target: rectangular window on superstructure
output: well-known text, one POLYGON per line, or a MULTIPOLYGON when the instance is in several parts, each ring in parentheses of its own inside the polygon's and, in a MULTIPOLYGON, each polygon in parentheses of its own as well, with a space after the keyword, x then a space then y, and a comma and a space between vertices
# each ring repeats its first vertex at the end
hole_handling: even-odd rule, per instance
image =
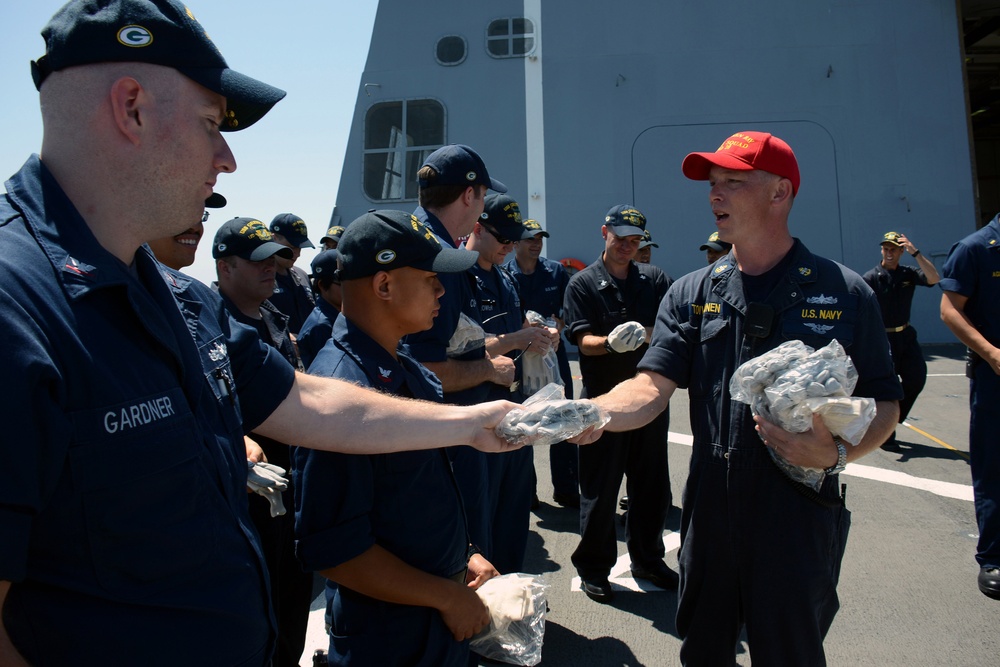
POLYGON ((531 53, 534 48, 535 39, 533 22, 529 19, 523 18, 505 18, 492 20, 489 24, 486 33, 486 44, 489 55, 495 58, 506 58, 523 57, 531 53))
POLYGON ((444 109, 439 101, 422 99, 379 103, 368 109, 365 124, 364 171, 363 179, 365 195, 376 202, 415 200, 417 196, 417 172, 428 155, 445 143, 445 122, 444 109))

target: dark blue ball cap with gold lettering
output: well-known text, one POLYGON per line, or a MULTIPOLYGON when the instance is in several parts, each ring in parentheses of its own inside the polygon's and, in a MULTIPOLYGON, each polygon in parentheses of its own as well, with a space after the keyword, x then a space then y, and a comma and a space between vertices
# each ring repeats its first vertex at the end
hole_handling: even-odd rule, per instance
POLYGON ((429 227, 410 213, 394 210, 372 210, 356 219, 346 227, 337 249, 340 256, 340 280, 349 280, 368 277, 382 271, 389 271, 406 266, 437 273, 458 273, 468 270, 478 259, 479 253, 466 250, 445 247, 429 227))
POLYGON ((42 31, 47 53, 31 63, 35 88, 39 90, 50 73, 75 66, 108 62, 141 62, 173 68, 202 86, 225 97, 227 101, 226 115, 220 127, 224 131, 236 131, 248 127, 264 116, 287 93, 279 89, 232 70, 192 12, 182 4, 173 0, 71 0, 56 13, 42 31))
POLYGON ((271 222, 270 227, 270 232, 280 234, 286 238, 290 244, 298 248, 315 248, 315 246, 308 238, 308 231, 305 222, 297 216, 291 213, 277 215, 271 222))
POLYGON ((256 262, 264 260, 276 254, 280 255, 286 259, 293 259, 293 253, 291 249, 274 241, 271 233, 261 221, 251 218, 233 218, 222 225, 215 235, 212 250, 213 258, 217 259, 234 256, 250 261, 256 262))

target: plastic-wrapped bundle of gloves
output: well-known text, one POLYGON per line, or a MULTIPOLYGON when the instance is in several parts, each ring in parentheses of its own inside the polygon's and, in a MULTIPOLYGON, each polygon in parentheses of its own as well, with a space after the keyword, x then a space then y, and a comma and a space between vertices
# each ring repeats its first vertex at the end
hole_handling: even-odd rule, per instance
POLYGON ((486 336, 481 326, 465 314, 461 312, 459 322, 449 342, 446 353, 449 358, 455 358, 485 345, 486 336))
MULTIPOLYGON (((559 372, 556 350, 551 346, 547 352, 541 353, 529 348, 523 352, 522 365, 522 386, 525 394, 533 394, 549 384, 554 383, 562 385, 564 384, 559 372)), ((546 318, 535 311, 529 310, 525 316, 529 325, 556 328, 557 324, 554 319, 546 318)))
POLYGON ((516 665, 536 665, 541 662, 546 610, 546 591, 548 587, 540 577, 521 573, 513 573, 494 577, 483 584, 476 592, 490 611, 491 621, 489 626, 471 640, 470 647, 472 651, 486 658, 516 665))
POLYGON ((526 400, 521 407, 510 411, 497 426, 495 431, 498 436, 513 444, 538 446, 549 445, 574 437, 592 427, 601 428, 610 421, 610 415, 590 400, 566 400, 562 385, 552 383, 545 386, 526 400))
POLYGON ((281 492, 289 487, 286 477, 286 470, 278 466, 263 462, 254 462, 248 459, 248 477, 247 484, 248 488, 267 499, 270 504, 270 512, 272 517, 286 514, 281 492))
MULTIPOLYGON (((797 340, 786 342, 776 348, 741 365, 731 379, 730 392, 733 399, 750 405, 752 412, 790 432, 802 433, 812 428, 812 413, 818 413, 832 434, 853 445, 861 441, 875 415, 875 399, 850 397, 859 378, 856 369, 839 342, 835 339, 818 351, 797 340)), ((792 466, 769 447, 769 453, 778 465, 789 477, 818 491, 826 473, 821 469, 792 466)))

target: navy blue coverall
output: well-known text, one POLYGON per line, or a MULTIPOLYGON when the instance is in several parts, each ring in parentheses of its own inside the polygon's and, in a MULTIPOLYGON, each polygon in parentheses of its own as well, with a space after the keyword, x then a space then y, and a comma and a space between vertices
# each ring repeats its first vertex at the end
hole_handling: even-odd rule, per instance
POLYGON ((244 427, 255 428, 285 399, 294 382, 294 371, 276 350, 261 343, 255 331, 232 321, 220 300, 206 285, 159 265, 146 247, 139 248, 131 268, 103 249, 49 171, 35 155, 6 184, 7 194, 0 197, 0 306, 7 345, 17 353, 3 355, 0 394, 6 436, 0 442, 0 459, 17 472, 0 488, 0 579, 11 581, 2 621, 15 647, 33 665, 70 665, 87 655, 105 664, 185 665, 190 664, 265 665, 276 641, 264 557, 248 512, 244 427))
POLYGON ((906 266, 899 266, 892 272, 879 265, 864 274, 863 279, 874 291, 879 303, 896 373, 901 381, 904 397, 900 402, 898 424, 905 420, 926 382, 927 366, 917 336, 916 330, 910 323, 911 308, 916 286, 929 286, 922 269, 906 266))
MULTIPOLYGON (((532 447, 524 447, 513 452, 485 454, 489 481, 489 517, 491 530, 489 560, 502 574, 522 571, 530 522, 530 509, 535 485, 532 447)), ((497 265, 486 272, 476 263, 468 272, 476 282, 476 295, 485 332, 498 335, 515 332, 522 328, 524 319, 520 299, 512 278, 497 265)), ((520 403, 525 398, 519 391, 511 392, 508 387, 486 383, 489 390, 486 400, 509 400, 520 403)), ((520 381, 521 364, 517 362, 515 381, 520 381)))
POLYGON ((858 275, 839 264, 812 254, 797 240, 785 259, 763 276, 747 277, 736 268, 732 254, 675 282, 660 307, 651 345, 638 367, 670 379, 689 392, 693 447, 682 507, 679 598, 676 627, 682 640, 681 659, 686 666, 733 666, 740 632, 745 623, 752 661, 765 665, 826 665, 822 642, 839 607, 836 589, 851 516, 841 500, 838 475, 824 479, 818 501, 809 497, 777 468, 756 432, 749 405, 730 400, 729 382, 737 366, 795 338, 817 349, 836 338, 850 355, 860 376, 853 395, 896 401, 903 395, 892 366, 880 312, 874 294, 858 275), (755 316, 760 338, 744 332, 749 304, 772 317, 755 316))
MULTIPOLYGON (((442 577, 464 577, 469 544, 461 498, 444 449, 363 456, 295 448, 294 460, 297 554, 306 569, 320 571, 336 567, 379 545, 414 568, 442 577)), ((384 602, 326 580, 327 613, 331 627, 328 661, 336 665, 387 665, 456 666, 466 664, 469 654, 468 642, 456 642, 437 609, 384 602)), ((312 363, 311 374, 337 378, 392 394, 441 402, 440 382, 430 371, 402 352, 395 358, 346 318, 340 316, 335 323, 333 337, 312 363)))
MULTIPOLYGON (((1000 404, 1000 376, 995 375, 990 364, 971 354, 967 372, 970 378, 970 458, 976 513, 980 534, 976 557, 981 567, 1000 567, 1000 439, 996 423, 997 408, 1000 404)), ((994 346, 1000 346, 1000 215, 983 228, 955 244, 952 248, 942 270, 941 289, 968 297, 964 311, 975 328, 994 346)))
MULTIPOLYGON (((664 524, 672 501, 667 453, 668 410, 640 429, 618 433, 606 432, 593 444, 579 448, 579 466, 581 501, 581 540, 571 559, 582 579, 605 578, 617 560, 616 515, 619 489, 624 474, 627 478, 626 490, 630 500, 626 521, 627 548, 634 565, 647 570, 655 570, 662 566, 665 549, 662 538, 664 524)), ((669 276, 656 266, 631 262, 626 280, 618 281, 609 275, 600 256, 594 263, 572 276, 567 287, 564 304, 567 336, 576 344, 584 333, 605 336, 621 323, 636 321, 648 327, 653 325, 659 304, 671 283, 669 276)), ((646 348, 645 344, 635 351, 597 356, 579 355, 585 398, 592 398, 604 394, 620 382, 632 377, 646 348)))
MULTIPOLYGON (((442 273, 437 276, 445 289, 445 294, 439 299, 440 309, 431 329, 406 336, 403 341, 409 354, 422 363, 446 361, 448 345, 463 313, 478 324, 482 324, 474 279, 469 273, 442 273)), ((480 549, 487 560, 493 562, 490 525, 491 519, 487 462, 487 454, 471 447, 459 446, 448 448, 467 514, 471 540, 480 549)), ((491 383, 482 383, 463 390, 444 393, 444 402, 460 405, 474 405, 488 400, 491 383)), ((414 211, 415 216, 430 227, 445 247, 455 248, 455 242, 441 221, 421 206, 414 211)), ((476 360, 485 358, 485 348, 481 347, 455 358, 462 361, 476 360)))

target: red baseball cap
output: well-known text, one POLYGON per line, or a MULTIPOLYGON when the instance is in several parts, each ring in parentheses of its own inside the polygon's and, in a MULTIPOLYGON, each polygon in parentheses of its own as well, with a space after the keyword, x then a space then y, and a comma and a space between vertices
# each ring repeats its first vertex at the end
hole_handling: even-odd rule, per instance
POLYGON ((790 180, 793 187, 793 196, 797 193, 800 182, 799 170, 793 151, 786 142, 768 133, 748 131, 734 133, 713 153, 689 153, 682 162, 682 170, 685 176, 693 180, 707 180, 712 165, 734 170, 762 170, 790 180))

